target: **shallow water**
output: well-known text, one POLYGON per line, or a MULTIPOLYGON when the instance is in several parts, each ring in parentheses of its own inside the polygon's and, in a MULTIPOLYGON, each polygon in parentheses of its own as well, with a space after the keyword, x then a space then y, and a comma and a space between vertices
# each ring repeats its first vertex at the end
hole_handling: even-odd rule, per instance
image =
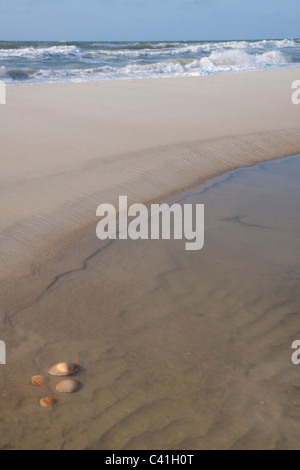
MULTIPOLYGON (((292 157, 231 172, 188 192, 172 198, 172 202, 205 203, 205 247, 197 252, 184 251, 184 241, 116 241, 101 245, 94 235, 75 247, 46 269, 52 280, 29 303, 29 287, 25 285, 15 292, 19 307, 6 311, 2 330, 8 351, 8 365, 0 366, 1 448, 33 449, 213 449, 299 449, 300 427, 300 367, 291 363, 291 343, 300 337, 299 311, 300 263, 299 249, 300 231, 300 157, 292 157), (60 400, 52 410, 41 410, 36 402, 44 395, 52 395, 57 379, 42 391, 33 388, 28 382, 30 375, 45 372, 50 365, 62 360, 70 360, 82 365, 77 377, 84 385, 82 390, 71 396, 55 396, 60 400)), ((48 277, 41 270, 39 280, 48 277)))

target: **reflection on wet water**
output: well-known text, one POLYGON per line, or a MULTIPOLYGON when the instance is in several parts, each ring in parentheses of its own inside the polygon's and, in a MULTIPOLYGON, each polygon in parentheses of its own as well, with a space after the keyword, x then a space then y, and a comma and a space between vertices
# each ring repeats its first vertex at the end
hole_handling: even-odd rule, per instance
POLYGON ((171 201, 205 204, 205 247, 199 252, 184 251, 184 241, 114 241, 101 249, 95 236, 68 254, 73 263, 77 256, 78 267, 70 269, 71 260, 64 259, 65 271, 29 306, 9 315, 12 337, 9 364, 0 379, 1 448, 114 449, 299 448, 300 428, 300 369, 291 362, 291 343, 300 337, 299 309, 300 265, 299 249, 300 231, 300 157, 294 157, 232 172, 176 197, 171 201), (25 385, 28 376, 45 371, 46 367, 63 360, 78 362, 82 367, 78 377, 85 387, 72 397, 63 397, 50 413, 38 409, 36 403, 39 398, 36 391, 25 385))

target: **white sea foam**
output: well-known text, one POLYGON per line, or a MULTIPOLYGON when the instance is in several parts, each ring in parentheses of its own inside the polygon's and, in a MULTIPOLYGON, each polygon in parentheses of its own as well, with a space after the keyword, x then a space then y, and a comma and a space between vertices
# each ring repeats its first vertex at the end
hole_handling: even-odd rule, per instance
POLYGON ((51 46, 53 47, 40 48, 42 47, 37 48, 33 47, 28 47, 17 49, 0 49, 0 58, 18 57, 31 58, 42 57, 46 56, 50 56, 71 55, 69 54, 75 55, 81 51, 75 46, 51 46))

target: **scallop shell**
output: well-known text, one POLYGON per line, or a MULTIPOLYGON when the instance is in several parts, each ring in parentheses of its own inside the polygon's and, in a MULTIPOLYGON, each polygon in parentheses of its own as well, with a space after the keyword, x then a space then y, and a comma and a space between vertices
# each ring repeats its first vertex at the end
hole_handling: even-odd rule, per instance
POLYGON ((38 387, 46 385, 48 385, 50 381, 49 378, 41 375, 37 375, 32 377, 31 378, 31 384, 38 387))
POLYGON ((43 408, 48 408, 52 407, 55 403, 55 399, 50 397, 45 397, 47 398, 42 398, 39 402, 40 406, 43 408))
POLYGON ((57 364, 50 368, 49 372, 51 375, 58 376, 68 376, 74 374, 78 369, 78 365, 71 363, 64 362, 62 363, 57 364))
POLYGON ((56 389, 58 392, 67 393, 71 393, 75 392, 79 389, 81 385, 79 381, 72 379, 64 379, 56 385, 56 389))

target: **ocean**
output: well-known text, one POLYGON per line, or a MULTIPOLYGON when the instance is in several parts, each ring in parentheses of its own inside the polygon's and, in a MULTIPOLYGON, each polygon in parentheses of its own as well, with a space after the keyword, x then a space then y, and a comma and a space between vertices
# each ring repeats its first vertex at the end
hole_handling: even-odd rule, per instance
POLYGON ((249 71, 296 66, 300 66, 300 39, 284 39, 280 40, 198 41, 153 42, 0 42, 0 79, 7 84, 22 84, 62 82, 81 82, 120 79, 131 79, 156 78, 205 75, 220 73, 249 71))

